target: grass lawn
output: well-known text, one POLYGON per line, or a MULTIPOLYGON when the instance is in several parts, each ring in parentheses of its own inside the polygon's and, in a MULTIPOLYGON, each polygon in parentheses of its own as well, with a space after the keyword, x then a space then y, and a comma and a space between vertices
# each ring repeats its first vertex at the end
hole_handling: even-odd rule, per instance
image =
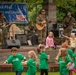
MULTIPOLYGON (((15 73, 13 72, 0 72, 0 75, 15 75, 15 73)), ((51 72, 47 75, 59 75, 59 72, 51 72)), ((40 75, 38 71, 36 75, 40 75)), ((25 75, 25 72, 23 72, 22 75, 25 75)), ((74 72, 73 75, 76 75, 74 72)))

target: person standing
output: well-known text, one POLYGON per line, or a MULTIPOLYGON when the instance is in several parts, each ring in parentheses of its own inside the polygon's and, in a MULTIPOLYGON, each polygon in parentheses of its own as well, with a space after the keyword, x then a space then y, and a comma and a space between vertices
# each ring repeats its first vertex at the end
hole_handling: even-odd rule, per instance
POLYGON ((37 51, 39 55, 39 63, 40 75, 45 75, 43 74, 48 75, 48 73, 49 65, 48 60, 50 60, 50 55, 46 54, 45 51, 46 49, 44 45, 43 44, 39 44, 38 49, 37 47, 37 51))
POLYGON ((68 57, 67 50, 66 48, 60 48, 58 55, 56 58, 56 60, 59 66, 60 75, 69 75, 69 71, 68 66, 70 66, 71 65, 73 61, 68 57))
POLYGON ((28 55, 29 59, 27 61, 23 62, 22 63, 28 66, 28 71, 27 69, 26 75, 36 75, 37 69, 37 61, 38 61, 36 53, 32 50, 28 52, 28 55))
POLYGON ((0 28, 2 31, 2 44, 5 45, 6 41, 6 40, 8 37, 8 26, 7 28, 8 23, 5 18, 4 15, 4 13, 2 12, 0 12, 0 28))
POLYGON ((46 35, 47 30, 47 26, 46 23, 47 25, 47 20, 46 11, 43 9, 42 9, 40 14, 37 16, 36 21, 36 26, 38 34, 38 42, 39 44, 44 43, 45 43, 46 35))
POLYGON ((75 65, 73 69, 73 70, 76 74, 76 55, 75 48, 73 48, 73 53, 74 51, 73 55, 74 65, 75 65))
POLYGON ((17 53, 18 49, 17 51, 17 48, 13 47, 11 50, 12 55, 10 55, 4 63, 5 64, 12 64, 16 73, 16 75, 21 75, 23 70, 22 60, 24 60, 25 62, 26 58, 21 54, 17 53))
POLYGON ((76 22, 74 18, 74 16, 73 18, 70 12, 68 12, 67 15, 68 16, 64 18, 63 23, 63 34, 67 36, 70 36, 71 32, 72 32, 73 26, 76 22))

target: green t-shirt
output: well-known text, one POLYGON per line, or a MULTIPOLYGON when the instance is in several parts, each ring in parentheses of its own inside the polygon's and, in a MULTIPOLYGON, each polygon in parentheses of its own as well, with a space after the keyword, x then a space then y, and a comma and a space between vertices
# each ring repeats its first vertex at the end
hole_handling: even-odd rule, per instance
POLYGON ((71 59, 73 56, 73 52, 69 47, 68 52, 68 54, 71 59))
POLYGON ((15 71, 19 71, 23 70, 22 61, 24 58, 25 57, 21 54, 18 54, 15 56, 12 55, 8 57, 7 62, 8 64, 12 63, 13 66, 15 71))
POLYGON ((39 56, 39 68, 42 69, 48 69, 49 68, 48 63, 48 58, 47 60, 48 56, 45 52, 41 52, 39 56))
POLYGON ((60 72, 60 75, 68 75, 69 71, 67 67, 66 66, 69 62, 73 62, 72 61, 68 56, 63 57, 65 58, 65 62, 62 58, 61 56, 58 60, 60 72))
POLYGON ((74 52, 73 56, 74 62, 74 66, 75 64, 74 68, 76 68, 76 52, 74 52))
POLYGON ((36 65, 36 63, 34 59, 32 58, 30 58, 27 62, 28 69, 26 75, 36 75, 37 70, 36 65))

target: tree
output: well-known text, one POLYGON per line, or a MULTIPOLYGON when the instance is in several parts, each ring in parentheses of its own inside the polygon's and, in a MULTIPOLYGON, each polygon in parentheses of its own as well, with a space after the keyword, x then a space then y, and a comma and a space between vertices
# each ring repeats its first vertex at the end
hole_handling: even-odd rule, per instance
MULTIPOLYGON (((56 3, 57 11, 57 20, 58 22, 62 22, 64 17, 65 17, 67 12, 70 11, 76 19, 76 13, 75 15, 76 11, 75 9, 76 7, 76 0, 54 0, 52 1, 56 3)), ((31 20, 35 21, 35 19, 37 15, 42 7, 42 4, 46 2, 46 0, 0 0, 1 2, 4 1, 10 2, 8 1, 13 2, 19 2, 26 3, 28 7, 28 8, 29 22, 31 20)))
POLYGON ((35 22, 36 18, 37 15, 42 7, 43 0, 0 0, 2 2, 19 2, 27 4, 28 10, 28 15, 29 21, 32 20, 35 22))
POLYGON ((58 22, 62 22, 64 17, 65 17, 66 13, 69 11, 72 13, 75 18, 76 18, 76 14, 75 16, 76 10, 75 11, 76 4, 76 0, 54 0, 52 1, 56 2, 57 10, 57 18, 58 22))

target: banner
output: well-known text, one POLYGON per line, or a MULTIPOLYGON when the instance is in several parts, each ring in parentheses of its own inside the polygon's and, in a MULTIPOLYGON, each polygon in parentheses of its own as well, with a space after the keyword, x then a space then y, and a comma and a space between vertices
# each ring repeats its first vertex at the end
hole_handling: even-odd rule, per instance
POLYGON ((28 12, 27 5, 22 3, 11 3, 3 2, 5 3, 0 2, 0 12, 3 12, 5 17, 7 21, 7 22, 11 23, 12 22, 21 24, 25 24, 28 23, 28 12))

